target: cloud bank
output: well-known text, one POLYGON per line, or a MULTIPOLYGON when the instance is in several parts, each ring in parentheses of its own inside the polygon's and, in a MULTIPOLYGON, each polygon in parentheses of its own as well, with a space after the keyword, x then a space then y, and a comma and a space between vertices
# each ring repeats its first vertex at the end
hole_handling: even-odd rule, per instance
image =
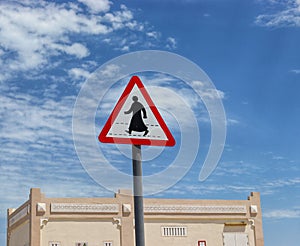
POLYGON ((266 3, 272 6, 270 7, 273 9, 272 13, 262 14, 258 15, 255 20, 255 23, 260 26, 269 27, 300 27, 300 0, 287 0, 279 1, 269 0, 262 3, 268 2, 266 3))

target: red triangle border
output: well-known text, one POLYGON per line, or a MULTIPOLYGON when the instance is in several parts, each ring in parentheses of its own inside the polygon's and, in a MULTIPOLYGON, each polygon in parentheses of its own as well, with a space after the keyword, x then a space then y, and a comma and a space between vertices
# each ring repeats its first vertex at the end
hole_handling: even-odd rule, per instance
POLYGON ((133 76, 130 80, 124 91, 118 101, 99 135, 98 140, 103 143, 127 144, 138 145, 161 146, 174 146, 176 142, 166 124, 152 100, 146 89, 138 76, 133 76), (164 132, 166 134, 167 140, 157 140, 142 138, 144 139, 131 137, 127 138, 109 137, 107 135, 110 129, 118 115, 127 98, 133 89, 134 85, 138 85, 137 86, 144 97, 149 107, 156 118, 161 128, 164 132))

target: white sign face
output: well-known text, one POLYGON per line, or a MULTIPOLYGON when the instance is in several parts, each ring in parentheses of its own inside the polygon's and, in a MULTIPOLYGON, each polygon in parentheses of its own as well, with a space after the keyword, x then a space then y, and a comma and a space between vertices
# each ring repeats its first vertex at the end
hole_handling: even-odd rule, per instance
POLYGON ((152 111, 146 101, 144 97, 136 85, 134 86, 120 110, 107 135, 107 136, 111 137, 128 138, 148 139, 157 140, 167 140, 168 138, 159 124, 152 111), (140 110, 134 114, 133 110, 129 112, 132 108, 136 102, 140 104, 140 110), (137 101, 132 101, 137 97, 137 101))
POLYGON ((175 141, 173 137, 159 113, 148 93, 140 80, 137 76, 133 76, 124 91, 99 136, 99 141, 106 143, 119 143, 141 145, 172 146, 175 145, 175 141))

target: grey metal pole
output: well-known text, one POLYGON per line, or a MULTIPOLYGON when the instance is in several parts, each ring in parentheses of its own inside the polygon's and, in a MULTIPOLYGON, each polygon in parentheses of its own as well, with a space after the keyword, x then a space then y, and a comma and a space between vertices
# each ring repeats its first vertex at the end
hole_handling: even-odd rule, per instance
POLYGON ((142 165, 141 150, 141 146, 139 145, 132 145, 132 153, 133 175, 133 182, 134 204, 135 226, 135 234, 136 246, 144 246, 145 244, 144 231, 144 219, 143 198, 143 194, 142 173, 142 165))

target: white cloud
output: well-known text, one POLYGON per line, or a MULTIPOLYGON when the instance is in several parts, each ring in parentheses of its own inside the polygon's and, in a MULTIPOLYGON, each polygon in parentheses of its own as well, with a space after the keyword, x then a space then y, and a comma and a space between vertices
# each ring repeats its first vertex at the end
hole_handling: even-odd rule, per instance
POLYGON ((173 37, 168 37, 167 40, 167 48, 170 49, 176 49, 177 45, 177 42, 175 38, 173 37))
POLYGON ((103 20, 109 22, 107 23, 111 23, 113 29, 116 30, 121 29, 125 27, 129 27, 132 29, 136 28, 138 24, 135 21, 131 22, 133 19, 133 14, 130 10, 129 11, 125 5, 121 5, 121 10, 113 13, 106 13, 103 18, 103 20))
POLYGON ((272 13, 262 14, 256 17, 255 22, 258 25, 268 27, 280 27, 293 26, 300 27, 300 1, 298 0, 285 0, 281 1, 269 1, 269 3, 273 5, 277 5, 281 10, 274 13, 272 13))
POLYGON ((198 89, 198 90, 200 94, 203 99, 210 99, 212 100, 221 99, 221 100, 225 98, 225 94, 224 92, 217 89, 207 88, 203 82, 201 81, 193 81, 192 84, 194 88, 198 89))
POLYGON ((169 190, 163 192, 163 194, 171 194, 176 196, 189 194, 195 196, 211 194, 215 194, 216 193, 218 194, 223 193, 221 194, 235 193, 244 194, 248 192, 249 193, 256 190, 256 186, 236 185, 231 185, 225 184, 221 185, 215 184, 204 184, 206 185, 200 184, 179 183, 173 187, 169 190))
POLYGON ((272 159, 275 160, 284 160, 285 158, 281 156, 273 156, 272 159))
POLYGON ((225 98, 225 94, 224 92, 217 89, 207 89, 202 92, 201 91, 201 95, 203 98, 214 99, 212 100, 217 99, 223 99, 225 98))
POLYGON ((83 45, 79 43, 74 43, 70 45, 56 44, 52 44, 51 47, 52 48, 58 51, 64 52, 65 53, 69 55, 72 55, 78 58, 83 58, 89 55, 89 50, 83 45))
POLYGON ((159 38, 161 34, 155 31, 150 31, 152 32, 147 32, 146 35, 151 38, 158 39, 159 38))
POLYGON ((275 189, 284 187, 289 186, 299 185, 300 183, 300 178, 293 178, 289 179, 280 179, 273 181, 268 182, 263 185, 267 188, 270 188, 275 189))
POLYGON ((299 219, 300 217, 300 209, 280 209, 276 210, 273 210, 267 211, 263 213, 263 217, 267 218, 276 219, 299 219))
POLYGON ((80 68, 72 68, 72 69, 68 71, 69 75, 72 79, 77 80, 86 79, 91 75, 90 72, 84 69, 80 68))
MULTIPOLYGON (((285 179, 275 180, 272 182, 265 182, 265 180, 257 181, 257 172, 260 172, 260 170, 252 166, 254 165, 245 164, 245 167, 239 167, 235 168, 231 166, 224 168, 220 168, 220 165, 216 170, 216 180, 210 179, 204 185, 203 183, 193 184, 191 180, 184 181, 186 180, 181 181, 174 186, 171 190, 164 191, 163 194, 176 194, 181 191, 185 192, 182 194, 189 194, 195 196, 207 194, 216 194, 220 195, 221 191, 223 195, 226 194, 242 194, 249 193, 255 191, 259 191, 262 196, 267 196, 272 195, 273 197, 277 193, 282 192, 282 189, 290 189, 294 186, 298 184, 299 186, 299 179, 285 179), (250 178, 255 182, 246 182, 247 175, 256 175, 250 178), (223 177, 230 177, 227 181, 223 177), (243 176, 242 180, 237 177, 243 176), (220 184, 220 180, 222 180, 222 184, 220 184)), ((295 215, 299 216, 299 207, 294 208, 294 212, 286 212, 286 210, 275 210, 281 213, 279 214, 284 217, 295 215)), ((274 211, 269 211, 267 216, 271 218, 272 216, 276 217, 274 211)), ((263 212, 263 216, 265 216, 265 212, 263 212)), ((297 187, 294 189, 297 190, 297 187)))
MULTIPOLYGON (((0 85, 0 91, 3 92, 0 96, 0 114, 1 118, 0 125, 0 133, 1 137, 0 142, 1 147, 0 152, 1 159, 0 166, 0 181, 2 188, 0 191, 0 196, 6 198, 1 200, 0 204, 0 217, 7 216, 1 211, 5 211, 8 207, 13 207, 17 206, 28 199, 28 192, 31 187, 41 187, 43 192, 50 196, 93 196, 101 194, 109 195, 105 190, 98 185, 90 181, 85 171, 82 167, 75 153, 72 136, 72 115, 73 107, 76 97, 74 96, 65 96, 58 98, 52 99, 53 95, 45 90, 44 94, 33 95, 33 94, 18 92, 18 89, 6 88, 6 85, 0 85)), ((57 90, 54 86, 50 86, 49 91, 57 90)))
POLYGON ((237 125, 241 122, 237 121, 239 120, 233 119, 228 118, 227 120, 227 124, 228 126, 237 125))
POLYGON ((291 72, 296 74, 300 74, 300 69, 294 69, 289 72, 291 72))
POLYGON ((80 2, 85 3, 83 4, 87 5, 91 12, 96 13, 102 12, 106 12, 109 11, 111 3, 110 1, 106 0, 77 0, 80 2))
POLYGON ((18 95, 0 95, 1 109, 0 107, 1 121, 1 134, 2 140, 11 141, 19 141, 29 143, 37 143, 41 136, 50 139, 58 136, 61 138, 65 138, 71 141, 71 130, 69 126, 71 121, 73 101, 74 101, 75 97, 66 97, 57 102, 51 99, 47 99, 43 101, 30 95, 16 94, 18 95))
POLYGON ((128 52, 130 49, 131 48, 127 45, 123 46, 120 50, 124 52, 128 52))
POLYGON ((76 56, 78 58, 83 58, 89 55, 89 51, 84 45, 77 43, 75 43, 69 46, 65 46, 64 50, 65 52, 65 53, 76 56))
POLYGON ((83 58, 89 54, 88 50, 84 45, 77 43, 72 43, 69 38, 69 33, 78 33, 80 32, 94 34, 104 34, 109 32, 109 28, 99 22, 99 18, 95 16, 84 16, 78 13, 76 8, 71 5, 68 8, 64 5, 43 2, 39 5, 29 1, 30 5, 26 5, 16 4, 18 5, 0 3, 0 41, 2 48, 5 52, 13 54, 6 61, 9 69, 16 70, 24 70, 37 68, 46 64, 49 57, 53 55, 58 55, 63 52, 70 55, 74 55, 78 58, 83 58))
POLYGON ((112 64, 111 65, 107 65, 103 71, 102 71, 101 75, 107 77, 112 77, 119 72, 120 69, 119 66, 112 64))
POLYGON ((40 1, 28 0, 26 1, 0 2, 0 79, 3 80, 10 78, 15 72, 36 71, 55 66, 50 62, 52 57, 57 57, 63 55, 73 56, 78 59, 84 58, 90 55, 90 42, 84 43, 76 37, 86 37, 90 34, 91 40, 95 38, 99 41, 108 45, 118 47, 117 49, 125 52, 129 51, 131 47, 136 47, 139 45, 145 46, 145 43, 152 45, 151 43, 142 41, 146 38, 147 27, 144 24, 134 19, 133 12, 124 5, 121 5, 119 10, 110 12, 110 8, 111 2, 107 0, 81 0, 81 2, 95 11, 85 12, 81 5, 77 2, 57 3, 45 1, 40 1), (125 31, 123 35, 116 34, 121 31, 125 31))

